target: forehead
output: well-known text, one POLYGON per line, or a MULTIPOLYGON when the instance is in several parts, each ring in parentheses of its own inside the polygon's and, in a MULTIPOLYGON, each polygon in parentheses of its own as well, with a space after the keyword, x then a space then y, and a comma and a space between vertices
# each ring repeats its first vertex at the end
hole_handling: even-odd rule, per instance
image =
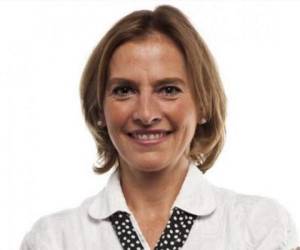
POLYGON ((116 77, 141 77, 141 76, 153 78, 166 77, 180 77, 186 80, 187 76, 186 67, 183 55, 176 45, 171 39, 164 35, 156 32, 145 37, 126 42, 116 49, 112 56, 109 66, 109 78, 116 77))

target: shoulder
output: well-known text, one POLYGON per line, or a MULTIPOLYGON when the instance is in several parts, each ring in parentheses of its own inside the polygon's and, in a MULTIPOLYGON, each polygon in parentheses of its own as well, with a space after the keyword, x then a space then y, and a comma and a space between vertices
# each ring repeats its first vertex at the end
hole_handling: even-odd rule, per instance
POLYGON ((51 249, 62 250, 61 242, 65 241, 65 238, 74 237, 79 231, 82 224, 89 220, 87 211, 89 206, 94 200, 96 196, 92 196, 83 201, 81 205, 75 208, 63 210, 55 213, 43 216, 36 221, 33 225, 31 229, 25 236, 21 245, 21 250, 46 250, 51 249))
POLYGON ((241 234, 241 238, 250 246, 256 249, 275 249, 288 249, 295 248, 298 242, 296 228, 290 214, 283 205, 274 199, 262 196, 242 194, 221 188, 215 188, 216 199, 220 207, 223 207, 228 222, 235 232, 237 231, 241 234))

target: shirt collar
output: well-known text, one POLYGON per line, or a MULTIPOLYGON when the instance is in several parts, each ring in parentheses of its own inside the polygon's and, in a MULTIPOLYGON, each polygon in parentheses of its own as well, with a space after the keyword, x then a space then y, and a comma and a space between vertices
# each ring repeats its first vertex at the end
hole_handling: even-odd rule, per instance
MULTIPOLYGON (((180 191, 172 207, 178 207, 190 213, 200 216, 211 214, 216 208, 216 203, 213 186, 205 179, 202 173, 195 164, 191 163, 189 167, 188 172, 183 183, 180 191)), ((89 207, 88 212, 91 217, 95 219, 105 219, 117 211, 124 211, 130 214, 132 214, 128 207, 120 185, 119 172, 116 168, 110 177, 105 188, 98 194, 89 207)))
POLYGON ((216 202, 215 198, 214 187, 204 178, 203 174, 195 164, 191 163, 187 174, 183 183, 180 191, 172 207, 178 207, 190 213, 200 216, 208 215, 212 213, 216 208, 216 202))

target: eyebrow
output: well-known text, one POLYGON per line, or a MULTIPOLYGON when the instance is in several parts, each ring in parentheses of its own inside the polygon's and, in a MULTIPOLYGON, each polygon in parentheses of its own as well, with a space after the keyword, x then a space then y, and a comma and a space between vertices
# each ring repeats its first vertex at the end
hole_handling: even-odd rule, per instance
MULTIPOLYGON (((184 86, 185 82, 185 81, 180 78, 176 77, 167 77, 169 78, 164 78, 159 80, 155 82, 155 86, 161 86, 169 84, 181 85, 183 84, 184 86)), ((132 85, 137 85, 139 84, 135 81, 130 79, 117 77, 115 77, 108 80, 108 85, 122 84, 127 85, 125 84, 132 85)))

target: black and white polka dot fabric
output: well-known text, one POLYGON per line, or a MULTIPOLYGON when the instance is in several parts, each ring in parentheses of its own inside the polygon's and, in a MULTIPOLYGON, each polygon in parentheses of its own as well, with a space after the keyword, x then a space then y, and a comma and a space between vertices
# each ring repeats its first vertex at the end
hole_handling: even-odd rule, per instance
MULTIPOLYGON (((186 212, 179 208, 175 207, 171 216, 154 250, 176 250, 181 248, 184 244, 187 239, 193 224, 197 216, 186 212)), ((144 249, 130 220, 129 215, 125 212, 115 212, 110 218, 114 229, 124 250, 139 250, 144 249)))
POLYGON ((129 213, 119 211, 110 216, 110 220, 115 231, 123 248, 123 249, 130 250, 140 250, 144 249, 139 239, 135 230, 134 229, 129 217, 129 213))
POLYGON ((167 250, 165 249, 173 250, 180 249, 184 244, 187 239, 193 224, 197 216, 186 212, 183 210, 176 207, 175 207, 171 216, 162 235, 161 236, 155 248, 155 250, 167 250))

